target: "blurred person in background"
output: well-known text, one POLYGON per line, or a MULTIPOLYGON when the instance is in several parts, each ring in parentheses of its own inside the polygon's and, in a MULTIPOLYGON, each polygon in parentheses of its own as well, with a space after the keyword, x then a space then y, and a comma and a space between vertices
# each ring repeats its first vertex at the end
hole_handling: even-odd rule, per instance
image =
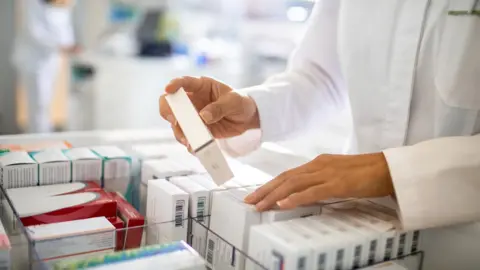
POLYGON ((22 15, 22 28, 16 40, 14 59, 14 63, 25 88, 28 99, 28 133, 47 133, 52 131, 53 127, 50 118, 50 109, 53 99, 55 82, 60 70, 61 58, 62 54, 73 55, 79 51, 79 47, 75 44, 72 14, 73 12, 74 0, 24 0, 22 15))
MULTIPOLYGON (((214 136, 220 139, 242 135, 251 130, 260 129, 262 134, 255 143, 249 140, 235 149, 252 148, 247 145, 290 138, 311 127, 320 126, 343 108, 350 109, 353 119, 353 128, 348 155, 322 155, 308 163, 283 173, 246 198, 246 202, 256 205, 260 212, 276 206, 286 209, 334 198, 363 198, 395 196, 404 230, 413 230, 457 224, 480 220, 480 103, 480 0, 389 0, 318 0, 316 4, 305 36, 294 53, 286 71, 255 87, 235 91, 228 85, 211 78, 182 77, 173 80, 165 88, 166 93, 174 93, 181 88, 188 92, 190 98, 214 136)), ((176 137, 182 144, 188 144, 163 95, 160 99, 160 114, 171 123, 176 137)))

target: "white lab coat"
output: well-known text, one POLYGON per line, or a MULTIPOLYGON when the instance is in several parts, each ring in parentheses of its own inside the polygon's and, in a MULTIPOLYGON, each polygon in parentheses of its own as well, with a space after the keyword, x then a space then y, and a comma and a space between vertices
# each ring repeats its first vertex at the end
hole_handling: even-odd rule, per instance
MULTIPOLYGON (((384 152, 393 178, 403 228, 410 230, 444 226, 480 220, 480 52, 480 18, 473 16, 449 16, 448 10, 470 10, 476 0, 318 0, 312 16, 305 37, 293 55, 285 73, 272 77, 262 85, 242 90, 250 95, 257 103, 260 117, 262 142, 285 139, 314 126, 320 126, 333 114, 346 106, 351 110, 353 122, 349 153, 384 152)), ((479 269, 480 255, 460 263, 459 258, 466 252, 452 242, 440 241, 442 235, 453 230, 465 239, 473 238, 480 243, 480 226, 475 224, 456 228, 431 230, 433 242, 425 241, 431 252, 426 253, 429 269, 479 269), (435 245, 435 241, 452 244, 450 252, 456 252, 454 258, 435 245), (466 231, 478 233, 465 236, 466 231)), ((235 142, 225 140, 222 145, 231 151, 240 151, 242 139, 236 137, 235 142)), ((251 136, 246 140, 252 149, 251 136)))
POLYGON ((46 4, 41 0, 24 0, 22 6, 24 11, 22 15, 23 23, 15 42, 14 63, 24 83, 28 99, 28 104, 29 132, 47 132, 51 131, 51 127, 49 110, 53 98, 54 88, 54 83, 60 67, 60 51, 62 47, 74 46, 74 38, 72 20, 72 12, 71 7, 56 7, 46 4))

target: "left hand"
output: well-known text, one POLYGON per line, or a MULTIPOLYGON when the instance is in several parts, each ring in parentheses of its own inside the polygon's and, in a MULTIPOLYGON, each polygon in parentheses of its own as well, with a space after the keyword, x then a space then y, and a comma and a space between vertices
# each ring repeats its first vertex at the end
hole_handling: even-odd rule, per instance
POLYGON ((382 197, 394 194, 394 189, 387 162, 382 152, 373 154, 355 155, 320 155, 312 161, 306 164, 283 173, 260 188, 245 198, 245 202, 251 204, 255 204, 258 211, 263 211, 271 209, 274 205, 278 205, 282 209, 291 209, 296 207, 315 203, 321 201, 334 198, 338 199, 347 198, 363 198, 382 197))

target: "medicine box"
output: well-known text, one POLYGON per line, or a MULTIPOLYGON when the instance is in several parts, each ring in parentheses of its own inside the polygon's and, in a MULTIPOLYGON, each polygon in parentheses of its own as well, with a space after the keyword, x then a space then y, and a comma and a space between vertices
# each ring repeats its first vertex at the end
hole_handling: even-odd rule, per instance
POLYGON ((8 190, 7 193, 10 198, 40 198, 62 195, 78 193, 87 192, 93 192, 102 191, 102 189, 98 183, 93 181, 87 181, 85 182, 79 182, 62 184, 42 186, 38 186, 21 188, 17 188, 8 190))
POLYGON ((157 159, 145 161, 142 165, 141 177, 144 184, 148 184, 148 181, 154 179, 167 179, 171 177, 191 175, 191 174, 195 173, 194 169, 190 167, 177 162, 171 159, 157 159))
POLYGON ((0 179, 2 186, 6 189, 23 187, 34 186, 38 185, 38 166, 35 160, 32 159, 30 155, 27 152, 22 151, 18 152, 8 152, 0 153, 0 179))
POLYGON ((115 227, 104 217, 91 218, 79 220, 33 226, 26 227, 27 234, 33 242, 32 245, 37 255, 39 260, 46 261, 55 260, 77 255, 93 254, 98 252, 113 251, 115 247, 115 227))
POLYGON ((125 241, 125 236, 126 232, 125 228, 125 224, 121 218, 117 217, 110 217, 106 219, 115 227, 116 242, 115 250, 123 250, 124 245, 125 241))
POLYGON ((102 179, 112 179, 125 178, 130 177, 131 173, 131 166, 132 160, 130 156, 126 154, 123 150, 115 146, 99 146, 95 147, 90 147, 90 150, 94 152, 98 156, 102 159, 103 167, 102 179))
POLYGON ((217 185, 220 185, 231 179, 234 176, 220 148, 199 116, 197 111, 184 90, 185 89, 179 89, 176 93, 167 95, 166 99, 186 137, 193 151, 217 185))
POLYGON ((71 164, 70 160, 66 157, 62 150, 58 149, 51 149, 38 152, 31 152, 30 154, 34 160, 38 163, 39 179, 39 185, 49 185, 56 184, 67 183, 71 182, 71 164))
POLYGON ((160 244, 175 241, 187 241, 188 223, 189 194, 182 190, 173 184, 163 179, 149 181, 147 197, 147 219, 148 223, 147 234, 147 244, 160 244))
POLYGON ((102 159, 87 148, 72 148, 64 151, 65 155, 69 158, 72 164, 72 178, 71 176, 73 182, 80 181, 87 181, 89 180, 100 181, 102 176, 102 159))
POLYGON ((126 201, 123 197, 116 193, 110 193, 110 195, 117 204, 117 216, 124 222, 126 230, 125 231, 126 237, 124 243, 118 248, 125 249, 131 249, 140 247, 142 241, 143 233, 143 227, 145 223, 145 218, 131 205, 126 201))

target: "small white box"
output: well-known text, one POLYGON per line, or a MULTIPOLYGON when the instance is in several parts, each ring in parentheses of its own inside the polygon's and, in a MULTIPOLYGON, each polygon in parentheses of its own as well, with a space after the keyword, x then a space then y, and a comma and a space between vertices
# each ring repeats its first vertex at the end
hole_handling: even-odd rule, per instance
POLYGON ((0 222, 0 269, 4 269, 6 270, 10 269, 11 264, 10 259, 11 246, 10 241, 6 232, 3 226, 2 222, 0 222))
POLYGON ((102 159, 103 167, 102 180, 109 179, 113 179, 130 177, 131 173, 131 167, 132 161, 131 157, 118 147, 114 146, 98 146, 94 147, 90 147, 91 152, 92 151, 102 159))
POLYGON ((186 137, 193 151, 217 185, 220 185, 231 179, 234 176, 220 148, 203 122, 197 112, 194 106, 191 102, 184 89, 179 89, 176 93, 167 95, 166 99, 186 137))
POLYGON ((31 157, 27 152, 7 152, 0 154, 0 177, 1 183, 5 189, 25 187, 38 185, 38 164, 31 157))
POLYGON ((170 159, 157 159, 153 160, 143 161, 142 168, 141 177, 143 183, 148 184, 148 180, 159 179, 167 179, 171 177, 180 176, 186 176, 195 173, 194 169, 176 162, 170 159))
POLYGON ((192 246, 201 256, 205 256, 205 250, 207 238, 207 229, 209 225, 208 218, 209 220, 209 208, 210 194, 208 190, 199 184, 194 182, 187 177, 179 177, 177 178, 171 178, 170 182, 177 186, 189 194, 190 198, 189 203, 189 216, 194 219, 191 223, 190 231, 192 236, 192 246), (202 224, 204 227, 198 224, 202 224))
POLYGON ((42 225, 26 227, 26 231, 33 242, 33 246, 38 256, 38 260, 47 261, 78 255, 83 255, 87 253, 93 254, 98 252, 111 251, 115 250, 115 227, 104 217, 93 218, 42 225))
POLYGON ((96 181, 100 181, 102 176, 102 159, 87 148, 72 148, 74 149, 64 150, 65 155, 69 158, 72 164, 72 182, 83 181, 89 181, 91 180, 96 181))
POLYGON ((163 179, 149 181, 147 196, 147 219, 148 223, 147 236, 147 244, 161 244, 176 241, 187 241, 188 225, 188 216, 189 194, 179 188, 173 184, 163 179))
POLYGON ((62 150, 56 149, 46 150, 38 152, 31 153, 32 158, 39 164, 39 185, 47 185, 56 184, 67 183, 71 182, 71 164, 70 160, 66 157, 62 150))

